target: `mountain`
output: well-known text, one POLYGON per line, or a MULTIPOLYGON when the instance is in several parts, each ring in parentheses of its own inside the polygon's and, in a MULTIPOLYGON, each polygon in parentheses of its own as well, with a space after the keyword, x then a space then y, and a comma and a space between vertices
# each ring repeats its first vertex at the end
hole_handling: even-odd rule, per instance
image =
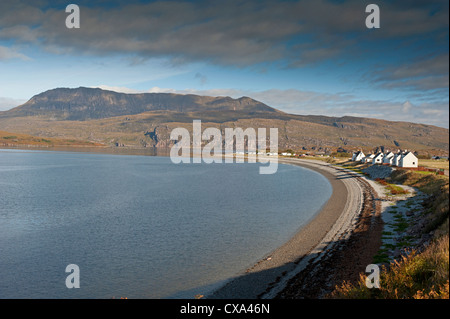
POLYGON ((247 97, 242 97, 238 99, 233 99, 229 97, 216 97, 162 93, 127 94, 104 90, 97 88, 89 88, 81 87, 76 89, 60 88, 47 91, 32 97, 28 102, 5 113, 6 116, 25 116, 44 115, 60 120, 86 120, 107 118, 124 115, 131 115, 151 111, 170 111, 183 113, 190 112, 236 112, 242 115, 264 113, 280 113, 280 112, 262 103, 247 97))
POLYGON ((177 127, 184 127, 192 132, 192 120, 202 119, 202 128, 215 127, 223 132, 226 127, 278 128, 279 148, 319 152, 329 152, 337 149, 350 151, 360 149, 369 152, 379 148, 396 150, 400 148, 412 150, 431 155, 447 155, 449 150, 449 130, 430 125, 349 116, 335 117, 288 114, 248 97, 237 98, 160 93, 126 94, 94 88, 79 87, 74 89, 59 88, 40 93, 24 104, 8 111, 0 112, 0 130, 29 134, 35 136, 82 140, 114 146, 125 146, 134 148, 155 147, 169 147, 174 144, 170 139, 170 132, 177 127))

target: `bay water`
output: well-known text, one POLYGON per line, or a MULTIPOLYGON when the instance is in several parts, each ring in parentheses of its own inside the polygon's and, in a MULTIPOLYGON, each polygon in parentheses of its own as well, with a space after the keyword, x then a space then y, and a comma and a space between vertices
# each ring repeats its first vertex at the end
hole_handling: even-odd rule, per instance
POLYGON ((259 175, 259 164, 250 163, 218 164, 173 164, 169 157, 133 155, 121 155, 54 151, 10 150, 0 149, 0 298, 193 298, 197 294, 205 294, 246 269, 284 243, 317 214, 331 196, 332 187, 322 175, 301 167, 279 164, 277 173, 270 175, 259 175), (68 264, 76 264, 80 271, 80 288, 67 288, 65 282, 68 275, 65 270, 68 264))

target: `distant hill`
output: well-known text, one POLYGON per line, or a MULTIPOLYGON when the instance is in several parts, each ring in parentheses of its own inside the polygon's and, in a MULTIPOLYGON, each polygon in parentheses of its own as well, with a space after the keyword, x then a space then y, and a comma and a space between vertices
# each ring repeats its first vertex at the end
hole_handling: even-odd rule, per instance
POLYGON ((381 148, 396 150, 400 148, 413 150, 428 154, 437 155, 449 154, 449 130, 430 125, 347 116, 336 117, 288 114, 248 97, 237 98, 160 93, 126 94, 94 88, 79 87, 74 89, 59 88, 40 93, 24 104, 8 111, 0 112, 0 130, 49 137, 89 141, 114 146, 124 146, 136 148, 147 147, 168 147, 174 143, 169 138, 172 129, 181 126, 191 130, 193 119, 201 119, 203 128, 216 127, 223 131, 227 127, 277 127, 279 134, 279 149, 289 149, 314 152, 330 152, 338 149, 350 151, 362 148, 365 152, 381 148))
POLYGON ((186 95, 166 93, 155 93, 127 94, 104 90, 97 88, 89 88, 81 87, 76 89, 64 88, 58 88, 41 93, 33 97, 24 104, 6 112, 5 116, 25 116, 42 115, 61 120, 82 120, 99 119, 125 115, 131 115, 151 111, 170 111, 183 113, 190 112, 236 112, 242 115, 264 113, 282 113, 262 103, 247 97, 236 99, 228 97, 214 97, 194 95, 186 95))

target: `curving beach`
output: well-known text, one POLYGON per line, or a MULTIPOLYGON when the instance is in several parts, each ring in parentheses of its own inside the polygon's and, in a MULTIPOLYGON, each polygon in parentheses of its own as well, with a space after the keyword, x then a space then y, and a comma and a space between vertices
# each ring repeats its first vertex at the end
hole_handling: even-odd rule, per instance
MULTIPOLYGON (((350 241, 350 237, 361 222, 361 216, 366 206, 366 214, 376 216, 371 206, 365 201, 367 190, 374 191, 359 177, 349 171, 341 169, 320 161, 289 159, 282 158, 279 162, 285 164, 298 165, 318 172, 327 178, 332 185, 333 193, 321 211, 307 224, 303 227, 286 243, 274 251, 268 256, 206 297, 213 299, 236 299, 275 298, 283 295, 285 290, 298 289, 299 279, 293 283, 291 278, 303 276, 303 282, 313 285, 317 282, 315 278, 326 277, 325 273, 313 274, 321 269, 317 266, 325 259, 331 263, 334 252, 345 250, 344 245, 350 241)), ((338 269, 345 268, 341 257, 340 265, 331 265, 338 269)), ((355 270, 363 273, 366 265, 359 265, 364 268, 355 270)), ((323 282, 319 284, 331 285, 336 284, 331 282, 323 282)), ((368 218, 370 224, 372 219, 377 223, 374 218, 368 218)), ((354 251, 349 254, 356 254, 360 252, 354 251)), ((365 260, 356 262, 364 264, 365 260)), ((379 235, 374 231, 375 238, 379 235)), ((358 245, 360 250, 365 248, 358 245)), ((350 264, 354 260, 347 260, 350 264)), ((379 226, 376 230, 382 229, 379 226)))

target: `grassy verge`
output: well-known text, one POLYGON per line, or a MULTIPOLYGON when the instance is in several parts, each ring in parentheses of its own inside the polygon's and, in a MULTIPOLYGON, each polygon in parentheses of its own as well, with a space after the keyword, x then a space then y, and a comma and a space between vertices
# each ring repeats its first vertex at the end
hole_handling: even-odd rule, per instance
POLYGON ((397 185, 390 183, 388 183, 385 179, 377 178, 375 180, 387 188, 390 194, 393 195, 408 194, 408 191, 397 185))
POLYGON ((419 253, 412 251, 407 255, 402 256, 401 260, 393 262, 388 268, 382 267, 380 271, 380 289, 370 289, 365 286, 366 276, 361 274, 359 282, 355 285, 344 282, 341 286, 336 288, 331 297, 335 298, 364 299, 430 299, 434 299, 449 298, 449 239, 448 234, 436 240, 423 251, 419 253))
POLYGON ((349 160, 346 158, 337 157, 323 156, 303 156, 305 157, 301 157, 301 159, 310 160, 319 160, 328 163, 332 164, 341 163, 347 162, 349 160))

